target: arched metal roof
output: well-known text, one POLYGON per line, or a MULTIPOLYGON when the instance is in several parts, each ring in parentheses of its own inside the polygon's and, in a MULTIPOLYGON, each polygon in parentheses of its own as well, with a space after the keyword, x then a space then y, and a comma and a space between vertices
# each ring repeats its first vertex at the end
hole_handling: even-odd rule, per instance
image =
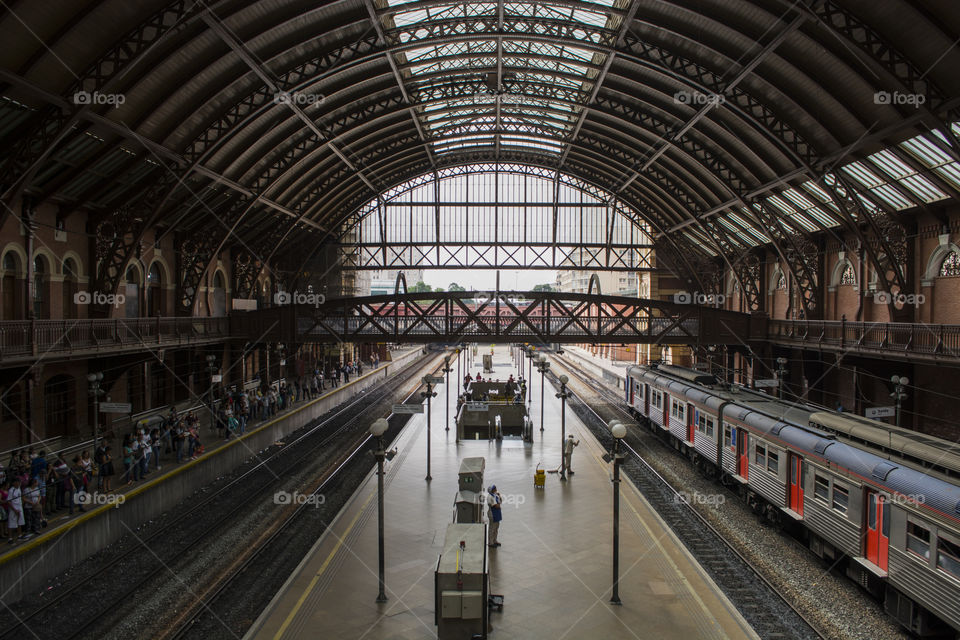
POLYGON ((348 0, 325 2, 294 0, 83 0, 61 3, 10 0, 1 11, 0 138, 3 144, 3 195, 8 205, 22 195, 91 211, 112 240, 102 252, 106 285, 121 271, 133 238, 156 226, 184 234, 188 264, 232 244, 266 256, 291 239, 326 237, 354 210, 407 179, 442 168, 482 162, 512 162, 556 169, 607 190, 639 210, 662 241, 728 258, 767 241, 803 252, 803 237, 832 228, 859 206, 885 216, 960 194, 958 127, 960 10, 949 0, 553 0, 549 2, 348 0))

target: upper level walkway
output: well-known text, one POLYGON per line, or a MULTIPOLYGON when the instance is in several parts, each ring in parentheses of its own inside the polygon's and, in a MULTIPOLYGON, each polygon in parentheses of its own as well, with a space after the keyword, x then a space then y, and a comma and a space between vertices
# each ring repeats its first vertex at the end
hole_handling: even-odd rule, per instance
POLYGON ((334 299, 313 306, 295 305, 234 315, 236 333, 248 336, 264 336, 264 340, 285 342, 468 342, 597 343, 740 344, 765 339, 765 319, 746 314, 690 304, 588 293, 534 292, 501 291, 496 293, 461 292, 411 293, 334 299))
POLYGON ((546 292, 447 292, 439 293, 413 293, 329 299, 318 305, 284 305, 217 318, 176 317, 8 321, 0 322, 0 367, 24 366, 41 359, 48 361, 215 343, 233 339, 251 343, 429 343, 486 342, 664 344, 754 346, 763 342, 834 352, 893 359, 960 364, 960 325, 808 320, 779 320, 696 305, 607 295, 546 292))

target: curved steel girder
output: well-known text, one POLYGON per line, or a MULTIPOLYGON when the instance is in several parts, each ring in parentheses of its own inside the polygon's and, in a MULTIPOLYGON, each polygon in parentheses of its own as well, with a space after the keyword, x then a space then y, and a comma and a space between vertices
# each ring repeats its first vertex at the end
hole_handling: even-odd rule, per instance
POLYGON ((782 216, 770 210, 762 199, 755 199, 746 209, 761 222, 757 226, 769 239, 771 245, 782 261, 788 266, 794 283, 799 286, 805 319, 818 319, 822 313, 822 269, 820 265, 820 247, 803 234, 790 233, 785 227, 782 216))
MULTIPOLYGON (((372 124, 368 118, 367 123, 368 127, 379 129, 376 138, 378 142, 382 140, 382 123, 374 118, 372 124)), ((332 167, 328 167, 328 170, 336 171, 336 166, 334 162, 332 167)), ((399 114, 403 112, 403 109, 397 109, 395 112, 399 114)), ((364 156, 362 156, 363 163, 367 163, 367 158, 364 156)), ((312 183, 315 178, 311 177, 308 182, 312 183)), ((335 194, 331 194, 330 199, 334 199, 335 194)), ((349 145, 354 146, 355 142, 350 142, 349 145)), ((692 166, 696 166, 695 162, 692 166)), ((699 206, 694 208, 700 208, 699 206)), ((405 115, 401 117, 405 117, 405 115)))
MULTIPOLYGON (((834 0, 824 0, 814 4, 809 10, 825 25, 867 54, 870 59, 877 63, 909 93, 926 96, 926 104, 931 111, 935 111, 945 100, 945 94, 930 78, 929 69, 923 70, 871 27, 841 6, 834 0)), ((955 41, 955 35, 950 34, 947 39, 955 41)))
POLYGON ((893 302, 897 293, 909 293, 908 279, 904 269, 909 249, 905 231, 900 225, 890 220, 890 226, 899 227, 898 247, 891 246, 886 234, 879 228, 878 217, 890 217, 882 210, 869 211, 863 203, 860 192, 856 186, 836 173, 822 175, 817 181, 839 209, 838 216, 845 226, 855 234, 871 262, 878 277, 878 281, 887 295, 889 313, 891 319, 908 321, 912 315, 907 305, 898 310, 893 302), (884 265, 880 254, 885 255, 889 264, 884 265), (872 239, 866 230, 871 231, 872 239))
MULTIPOLYGON (((110 48, 80 73, 75 75, 76 80, 67 88, 65 94, 72 97, 77 91, 97 92, 124 76, 139 59, 141 55, 191 14, 196 14, 199 4, 193 0, 177 0, 153 14, 110 48)), ((42 109, 13 144, 13 148, 0 168, 0 175, 16 176, 12 185, 8 187, 2 197, 9 202, 17 198, 32 179, 40 165, 80 121, 81 115, 90 110, 92 106, 75 104, 75 108, 67 112, 52 104, 42 109)))
MULTIPOLYGON (((395 53, 410 48, 409 43, 400 47, 396 47, 379 52, 372 55, 382 55, 385 53, 395 53)), ((583 43, 579 41, 573 41, 571 42, 565 42, 562 44, 575 45, 582 45, 583 43)), ((344 49, 350 50, 354 48, 354 47, 349 46, 339 50, 335 53, 340 54, 345 53, 344 49)), ((266 102, 267 100, 266 93, 261 91, 261 102, 266 102)), ((361 42, 354 45, 358 49, 367 49, 362 45, 366 44, 361 42)), ((306 85, 315 82, 315 77, 310 77, 307 82, 301 84, 306 85)), ((302 89, 298 86, 292 86, 288 89, 291 91, 297 91, 302 89)), ((206 136, 201 136, 200 141, 209 142, 209 138, 206 136)), ((686 69, 689 76, 690 66, 689 64, 687 65, 682 65, 682 68, 686 69)), ((530 38, 536 40, 542 39, 542 36, 532 37, 530 38)), ((305 70, 303 66, 297 70, 301 73, 305 70)), ((632 56, 626 56, 620 53, 617 54, 629 59, 632 56)), ((246 101, 241 101, 240 105, 246 105, 246 101)), ((218 127, 215 130, 222 132, 222 128, 218 127)), ((292 76, 295 72, 291 72, 286 76, 292 76)), ((339 61, 339 57, 335 55, 333 57, 339 61)), ((661 65, 663 69, 667 69, 667 67, 661 65)), ((185 155, 189 158, 190 154, 186 153, 185 155)), ((656 61, 653 61, 654 66, 656 66, 656 61)), ((371 50, 375 47, 371 45, 371 50)), ((307 66, 312 66, 309 62, 307 66)), ((329 54, 325 57, 330 58, 329 54)), ((674 76, 678 78, 683 76, 674 76)), ((273 100, 271 96, 269 100, 273 100)))
MULTIPOLYGON (((350 188, 350 184, 344 184, 335 190, 332 186, 340 182, 340 177, 335 175, 325 177, 323 183, 318 184, 314 183, 313 191, 324 194, 323 199, 315 201, 312 197, 301 197, 297 200, 303 203, 302 209, 310 219, 317 219, 317 212, 328 210, 323 203, 336 202, 340 207, 345 206, 345 201, 349 201, 349 196, 344 193, 350 188)), ((376 163, 369 166, 381 174, 378 166, 391 160, 391 156, 386 156, 378 149, 371 151, 371 156, 377 159, 376 163)), ((411 137, 406 148, 399 148, 392 156, 401 155, 418 145, 416 138, 411 137)), ((591 158, 593 162, 599 162, 610 166, 611 170, 618 165, 598 154, 591 158)), ((618 168, 621 175, 625 172, 626 167, 620 166, 618 168)), ((473 152, 486 151, 481 147, 473 148, 473 152)), ((581 149, 582 145, 574 144, 574 149, 581 149)), ((394 146, 393 141, 389 141, 389 146, 394 146)))

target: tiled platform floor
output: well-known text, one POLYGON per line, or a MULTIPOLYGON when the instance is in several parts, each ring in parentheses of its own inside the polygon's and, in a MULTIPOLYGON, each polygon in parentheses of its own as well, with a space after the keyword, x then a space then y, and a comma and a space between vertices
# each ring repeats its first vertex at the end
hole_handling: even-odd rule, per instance
MULTIPOLYGON (((486 456, 486 484, 495 483, 506 499, 499 548, 490 550, 491 592, 505 595, 504 611, 491 613, 492 637, 548 640, 639 638, 671 639, 756 638, 755 634, 668 531, 629 482, 623 482, 621 497, 621 606, 610 606, 612 531, 612 495, 609 466, 601 461, 602 450, 572 413, 567 411, 567 431, 581 439, 573 460, 574 475, 566 484, 550 473, 544 490, 533 489, 533 474, 537 464, 556 469, 560 460, 560 405, 548 385, 544 439, 538 429, 534 443, 471 441, 454 444, 454 431, 444 431, 444 389, 440 385, 434 404, 432 436, 432 482, 426 483, 426 416, 416 415, 396 443, 400 454, 388 465, 386 497, 386 583, 389 602, 377 605, 377 546, 376 477, 372 473, 247 634, 247 638, 268 639, 405 639, 437 637, 434 622, 433 575, 447 523, 451 522, 459 459, 471 456, 486 456)), ((507 347, 496 348, 494 379, 514 372, 507 347)), ((533 385, 533 414, 539 423, 540 380, 536 375, 533 385)))

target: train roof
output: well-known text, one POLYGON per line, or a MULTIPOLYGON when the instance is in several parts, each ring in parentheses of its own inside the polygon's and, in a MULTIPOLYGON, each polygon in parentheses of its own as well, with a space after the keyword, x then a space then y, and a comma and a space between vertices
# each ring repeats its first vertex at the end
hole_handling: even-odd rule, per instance
POLYGON ((953 479, 934 472, 931 460, 950 465, 956 464, 958 445, 901 428, 883 429, 884 424, 851 414, 836 414, 803 404, 789 404, 761 393, 738 387, 705 388, 675 377, 670 370, 640 366, 628 368, 628 376, 638 373, 648 380, 652 378, 674 392, 682 391, 685 397, 710 407, 729 402, 724 412, 756 430, 775 437, 800 451, 810 452, 857 475, 953 518, 960 518, 960 488, 953 479), (851 441, 868 438, 879 441, 881 433, 889 449, 891 443, 902 448, 892 453, 897 456, 917 456, 915 461, 878 455, 875 442, 869 449, 858 448, 855 443, 836 440, 840 435, 851 441))
POLYGON ((904 462, 911 463, 925 471, 932 471, 956 480, 960 477, 960 447, 956 443, 900 427, 889 425, 853 414, 822 412, 816 412, 810 415, 810 421, 820 428, 852 441, 865 444, 873 448, 879 449, 892 456, 904 458, 904 462))

